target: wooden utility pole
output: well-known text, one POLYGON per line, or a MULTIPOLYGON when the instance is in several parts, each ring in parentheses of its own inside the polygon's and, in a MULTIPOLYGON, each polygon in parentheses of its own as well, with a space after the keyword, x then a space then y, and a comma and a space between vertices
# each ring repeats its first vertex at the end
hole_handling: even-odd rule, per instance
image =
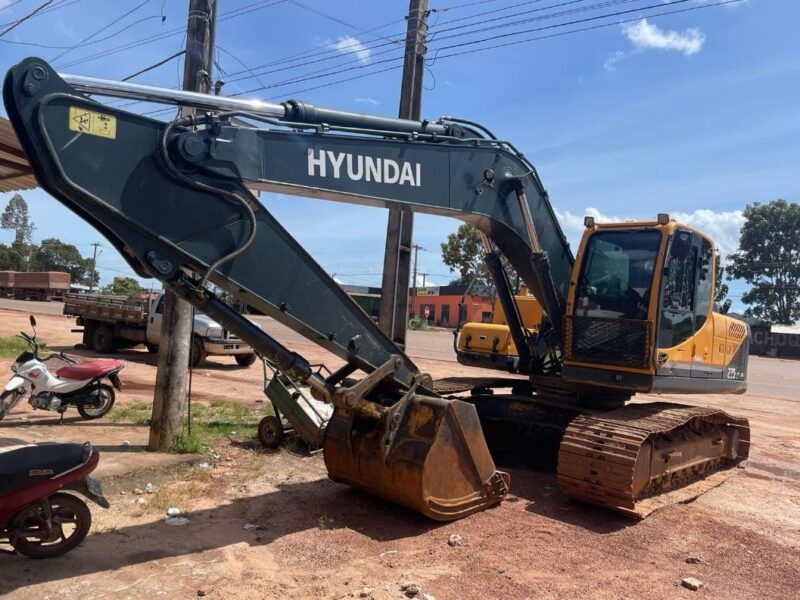
MULTIPOLYGON (((396 343, 405 346, 408 315, 408 301, 410 266, 410 257, 413 229, 413 212, 406 208, 401 209, 391 208, 389 211, 379 312, 379 326, 396 343)), ((428 0, 410 0, 399 111, 399 118, 419 120, 421 112, 421 101, 427 33, 428 0)))
MULTIPOLYGON (((148 448, 154 451, 165 451, 170 449, 183 429, 183 407, 187 390, 187 373, 191 355, 192 333, 192 307, 187 303, 179 299, 171 292, 167 291, 165 297, 153 407, 148 448)), ((183 90, 208 93, 211 83, 214 43, 214 30, 218 0, 189 0, 189 6, 183 84, 183 90)))

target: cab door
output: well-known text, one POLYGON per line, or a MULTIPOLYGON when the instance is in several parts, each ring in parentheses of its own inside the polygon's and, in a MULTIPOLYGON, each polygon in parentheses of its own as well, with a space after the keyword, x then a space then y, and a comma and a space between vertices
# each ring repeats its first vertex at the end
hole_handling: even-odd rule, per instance
POLYGON ((165 294, 161 294, 157 301, 151 301, 151 307, 148 315, 146 336, 148 343, 155 345, 160 344, 160 336, 164 310, 165 294))
POLYGON ((694 237, 691 231, 676 229, 672 235, 663 273, 662 284, 661 306, 658 329, 658 352, 659 374, 676 377, 690 377, 694 351, 690 339, 694 333, 695 321, 695 306, 698 247, 694 242, 694 237))
POLYGON ((696 280, 694 326, 693 349, 691 376, 705 378, 721 378, 721 369, 714 366, 714 320, 712 316, 715 272, 714 265, 714 249, 710 241, 695 233, 693 242, 697 249, 698 259, 696 270, 696 280))

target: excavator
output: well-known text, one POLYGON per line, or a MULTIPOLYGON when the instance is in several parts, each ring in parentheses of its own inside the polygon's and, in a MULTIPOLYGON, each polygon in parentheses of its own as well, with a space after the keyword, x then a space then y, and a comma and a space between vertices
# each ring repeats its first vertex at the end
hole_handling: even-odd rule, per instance
MULTIPOLYGON (((510 476, 496 467, 486 439, 539 431, 558 439, 557 472, 560 485, 570 497, 641 517, 643 504, 698 485, 744 461, 749 451, 749 422, 718 410, 664 402, 629 402, 636 392, 741 393, 746 389, 748 331, 745 324, 712 311, 714 245, 704 234, 661 215, 653 222, 597 224, 589 217, 578 254, 574 258, 536 169, 511 142, 499 139, 480 123, 454 117, 416 121, 329 109, 296 100, 275 104, 58 73, 43 59, 28 58, 9 69, 3 84, 6 111, 40 186, 104 235, 140 277, 152 277, 241 338, 284 374, 335 407, 324 431, 323 454, 329 477, 445 522, 500 503, 509 492, 510 476), (277 221, 253 191, 280 193, 378 207, 405 207, 470 223, 482 233, 486 260, 515 347, 496 363, 505 376, 436 381, 421 371, 277 221), (288 326, 343 360, 344 366, 327 375, 221 301, 219 290, 288 326), (125 98, 183 107, 194 113, 166 122, 98 102, 95 97, 125 98), (541 306, 536 325, 524 322, 500 257, 505 257, 541 306)), ((526 451, 539 451, 535 436, 526 451)))

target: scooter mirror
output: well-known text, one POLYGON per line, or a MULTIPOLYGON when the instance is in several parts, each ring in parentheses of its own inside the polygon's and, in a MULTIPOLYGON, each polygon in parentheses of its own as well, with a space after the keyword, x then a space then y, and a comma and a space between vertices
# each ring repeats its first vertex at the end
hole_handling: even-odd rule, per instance
POLYGON ((29 317, 30 323, 32 327, 36 327, 37 323, 35 318, 34 315, 30 315, 29 317))

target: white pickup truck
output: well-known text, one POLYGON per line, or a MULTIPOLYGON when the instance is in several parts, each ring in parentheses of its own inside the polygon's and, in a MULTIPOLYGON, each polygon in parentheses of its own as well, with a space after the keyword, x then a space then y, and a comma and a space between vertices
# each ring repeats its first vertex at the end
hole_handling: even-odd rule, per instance
MULTIPOLYGON (((83 329, 72 330, 83 334, 83 344, 98 353, 105 354, 142 344, 152 353, 157 352, 160 339, 164 300, 164 291, 153 291, 145 298, 134 298, 96 294, 65 294, 63 314, 77 317, 76 324, 83 329)), ((256 356, 251 347, 204 314, 196 312, 194 318, 194 334, 192 348, 192 366, 201 365, 209 355, 232 355, 240 366, 247 367, 255 362, 256 356)))

